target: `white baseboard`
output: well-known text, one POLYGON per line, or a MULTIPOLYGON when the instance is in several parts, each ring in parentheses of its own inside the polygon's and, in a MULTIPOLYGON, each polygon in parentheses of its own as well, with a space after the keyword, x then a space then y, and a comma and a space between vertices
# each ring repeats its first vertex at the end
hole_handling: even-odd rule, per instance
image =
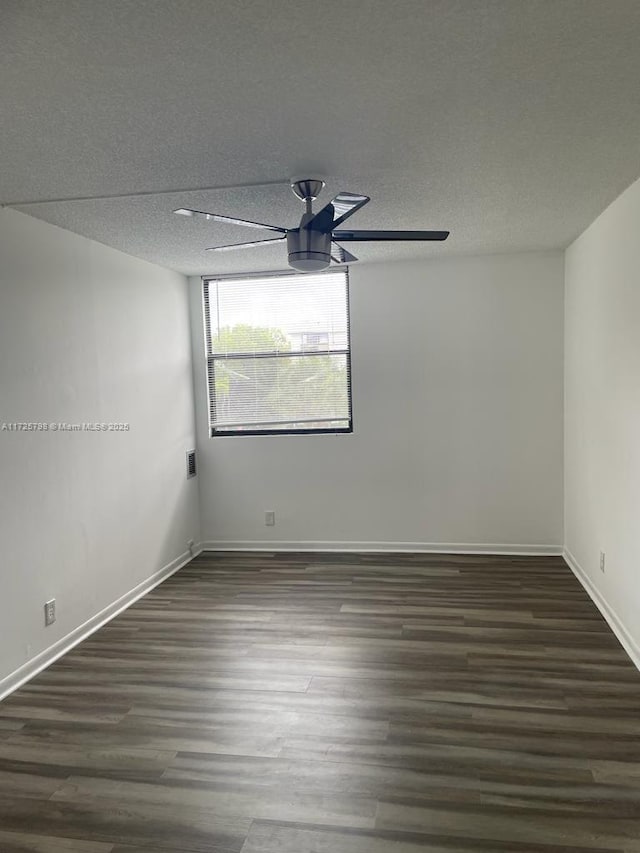
POLYGON ((0 681, 0 701, 13 692, 82 641, 189 562, 202 551, 201 545, 197 545, 190 551, 185 552, 89 619, 0 681))
POLYGON ((598 609, 638 670, 640 670, 640 648, 615 611, 596 588, 587 574, 570 551, 565 548, 562 553, 565 561, 598 609))
POLYGON ((275 552, 282 551, 317 552, 406 553, 481 554, 524 556, 528 555, 549 556, 562 556, 562 546, 548 545, 460 543, 396 542, 398 541, 371 542, 345 541, 341 542, 327 541, 284 541, 249 540, 245 541, 205 541, 201 543, 201 551, 258 551, 275 552))

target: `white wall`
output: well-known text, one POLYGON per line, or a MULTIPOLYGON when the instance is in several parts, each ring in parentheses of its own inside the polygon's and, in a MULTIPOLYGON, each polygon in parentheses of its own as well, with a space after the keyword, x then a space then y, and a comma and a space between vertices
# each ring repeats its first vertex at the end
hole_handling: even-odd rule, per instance
POLYGON ((186 551, 187 539, 199 537, 197 481, 185 479, 185 451, 195 444, 186 280, 180 276, 19 213, 0 210, 0 422, 129 422, 130 432, 13 432, 0 429, 0 694, 13 682, 9 675, 186 551), (45 630, 42 604, 52 596, 57 599, 58 620, 45 630))
POLYGON ((626 646, 640 666, 640 220, 640 180, 622 194, 566 251, 566 327, 565 541, 569 559, 573 562, 626 646), (605 574, 599 570, 599 551, 605 551, 605 574))
POLYGON ((560 547, 562 543, 563 297, 563 254, 536 253, 373 265, 353 265, 350 276, 354 434, 340 436, 208 437, 200 279, 191 279, 192 314, 203 541, 238 546, 410 547, 484 545, 507 549, 560 547), (264 510, 276 510, 276 527, 264 527, 264 510))

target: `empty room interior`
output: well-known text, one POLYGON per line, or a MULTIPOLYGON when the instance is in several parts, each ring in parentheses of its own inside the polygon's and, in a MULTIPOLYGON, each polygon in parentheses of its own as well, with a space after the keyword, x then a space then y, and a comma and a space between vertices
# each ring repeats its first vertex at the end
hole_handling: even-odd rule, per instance
POLYGON ((0 0, 0 853, 640 853, 640 4, 635 0, 272 0, 0 0))

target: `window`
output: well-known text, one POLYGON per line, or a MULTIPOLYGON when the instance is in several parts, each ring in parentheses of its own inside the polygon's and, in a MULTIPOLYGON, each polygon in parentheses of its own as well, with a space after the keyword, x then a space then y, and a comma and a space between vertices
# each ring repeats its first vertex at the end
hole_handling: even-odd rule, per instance
POLYGON ((347 270, 332 271, 326 273, 284 274, 205 279, 203 283, 211 435, 284 434, 297 433, 352 432, 347 270))

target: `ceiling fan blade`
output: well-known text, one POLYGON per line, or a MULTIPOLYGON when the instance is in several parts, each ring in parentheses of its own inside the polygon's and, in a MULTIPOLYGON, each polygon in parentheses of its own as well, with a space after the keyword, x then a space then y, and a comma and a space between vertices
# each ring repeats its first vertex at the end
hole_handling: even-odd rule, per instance
POLYGON ((363 195, 355 194, 343 191, 338 194, 308 222, 306 227, 321 231, 323 233, 328 233, 354 213, 370 201, 370 197, 363 195))
POLYGON ((283 237, 271 238, 263 240, 246 242, 215 247, 208 247, 205 251, 229 251, 238 249, 242 249, 267 245, 281 242, 285 240, 284 235, 283 237))
POLYGON ((341 264, 354 262, 358 260, 357 257, 334 241, 331 244, 332 257, 336 262, 341 264))
POLYGON ((172 211, 176 214, 188 217, 194 217, 203 218, 210 221, 241 225, 262 230, 270 230, 285 234, 287 233, 287 229, 271 225, 207 212, 183 208, 172 211))
POLYGON ((336 240, 345 241, 367 242, 378 241, 441 241, 446 240, 449 235, 450 231, 421 231, 379 230, 361 230, 359 231, 334 231, 333 236, 336 240))

